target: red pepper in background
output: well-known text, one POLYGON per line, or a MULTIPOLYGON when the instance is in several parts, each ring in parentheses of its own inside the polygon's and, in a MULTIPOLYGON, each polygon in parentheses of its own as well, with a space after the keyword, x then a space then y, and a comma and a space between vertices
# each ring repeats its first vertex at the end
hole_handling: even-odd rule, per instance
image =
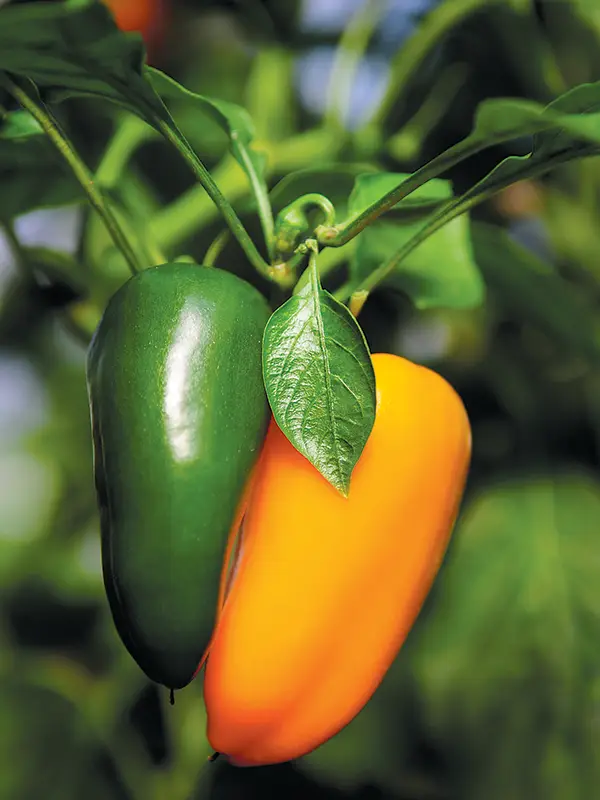
POLYGON ((152 62, 165 38, 168 17, 165 0, 103 0, 114 15, 117 26, 123 31, 136 31, 141 33, 148 51, 148 61, 152 62))

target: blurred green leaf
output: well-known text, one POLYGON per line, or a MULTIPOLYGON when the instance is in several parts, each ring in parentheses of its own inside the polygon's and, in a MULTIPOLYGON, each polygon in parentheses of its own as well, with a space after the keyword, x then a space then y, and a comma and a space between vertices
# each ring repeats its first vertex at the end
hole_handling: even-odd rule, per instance
POLYGON ((560 344, 577 354, 581 354, 595 361, 600 358, 600 324, 597 313, 588 296, 584 296, 576 287, 562 278, 553 266, 545 262, 532 252, 516 242, 502 228, 477 222, 473 227, 473 245, 476 260, 490 289, 497 295, 504 307, 528 324, 536 325, 560 344))
POLYGON ((348 790, 369 783, 381 786, 392 786, 399 781, 404 766, 403 757, 406 743, 398 739, 399 725, 390 725, 391 721, 398 722, 402 711, 399 703, 390 704, 390 695, 380 688, 358 715, 335 736, 300 761, 301 768, 319 780, 348 790))
POLYGON ((597 757, 597 733, 599 706, 598 642, 600 635, 600 551, 596 520, 600 518, 600 485, 590 478, 568 473, 552 476, 515 479, 482 492, 466 509, 441 576, 429 616, 418 631, 412 657, 425 714, 425 722, 435 742, 455 766, 457 796, 470 800, 530 800, 534 797, 555 800, 593 797, 600 782, 600 761, 597 757))
POLYGON ((538 139, 534 149, 543 151, 539 155, 550 152, 549 143, 554 140, 561 143, 561 148, 578 146, 582 141, 600 144, 600 82, 575 87, 559 97, 547 106, 525 99, 502 98, 486 99, 478 105, 472 132, 464 139, 433 160, 440 165, 445 161, 453 163, 471 155, 484 148, 525 136, 536 135, 538 139))
POLYGON ((81 190, 71 174, 56 153, 31 116, 22 110, 8 113, 0 119, 0 184, 5 188, 0 194, 0 219, 9 220, 31 210, 76 202, 81 199, 81 190))
MULTIPOLYGON (((422 309, 436 307, 471 308, 481 304, 483 297, 483 283, 472 254, 468 217, 464 215, 455 219, 430 237, 404 259, 386 283, 406 293, 417 307, 422 309)), ((377 221, 360 233, 351 266, 351 278, 358 283, 398 251, 422 226, 423 214, 453 196, 450 182, 435 179, 422 186, 399 204, 396 208, 405 212, 397 222, 377 221)), ((356 216, 403 179, 404 175, 389 173, 358 176, 349 203, 351 216, 356 216)))
POLYGON ((126 34, 119 31, 107 6, 93 0, 64 0, 64 2, 38 2, 0 7, 0 69, 17 76, 31 79, 39 86, 50 91, 56 101, 81 95, 103 98, 117 103, 145 116, 148 111, 162 119, 166 118, 165 109, 142 73, 145 52, 141 37, 136 34, 126 34))
POLYGON ((17 678, 7 681, 3 678, 0 696, 0 795, 8 800, 32 800, 39 797, 45 800, 78 800, 84 797, 93 800, 125 800, 129 796, 112 773, 107 771, 101 759, 107 757, 97 747, 90 733, 72 704, 54 692, 21 682, 17 678))
POLYGON ((534 135, 531 152, 524 156, 510 156, 506 158, 462 196, 440 212, 440 216, 444 215, 454 207, 466 200, 473 204, 490 196, 502 188, 523 179, 541 174, 560 164, 579 158, 600 154, 600 83, 581 85, 562 95, 550 104, 541 119, 555 120, 556 124, 542 128, 534 135))
POLYGON ((41 128, 34 118, 27 112, 22 110, 7 113, 0 117, 0 140, 14 140, 36 136, 40 136, 44 133, 41 128))

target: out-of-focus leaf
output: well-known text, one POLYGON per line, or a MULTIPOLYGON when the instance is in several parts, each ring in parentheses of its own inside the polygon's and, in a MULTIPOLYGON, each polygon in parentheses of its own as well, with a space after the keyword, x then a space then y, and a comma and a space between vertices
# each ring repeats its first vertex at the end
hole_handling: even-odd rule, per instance
POLYGON ((86 727, 74 706, 55 692, 16 680, 6 681, 3 675, 0 700, 0 795, 11 800, 29 800, 37 797, 46 800, 74 800, 85 797, 91 800, 125 800, 128 796, 121 785, 108 777, 100 762, 101 754, 91 733, 86 727))
POLYGON ((119 31, 108 8, 96 0, 65 0, 61 2, 38 2, 0 7, 0 69, 17 76, 31 79, 39 86, 52 92, 56 100, 74 96, 89 96, 106 99, 124 106, 145 117, 148 111, 161 119, 167 119, 166 111, 160 100, 143 76, 144 47, 140 36, 119 31))
POLYGON ((382 686, 357 716, 335 736, 300 761, 302 769, 324 783, 346 789, 353 789, 364 784, 391 786, 398 782, 405 766, 404 759, 406 744, 397 737, 401 724, 407 720, 401 719, 403 709, 398 702, 390 704, 390 694, 382 686))
MULTIPOLYGON (((483 297, 483 283, 472 254, 468 217, 464 215, 452 221, 424 242, 404 259, 388 280, 388 284, 406 293, 418 308, 444 307, 469 308, 479 305, 483 297)), ((421 228, 424 214, 453 196, 451 186, 448 181, 432 180, 414 192, 396 207, 403 214, 396 222, 378 221, 360 233, 351 266, 351 278, 358 283, 375 269, 387 261, 421 228)), ((400 174, 379 173, 358 176, 350 200, 350 216, 356 216, 394 186, 399 184, 404 176, 400 174)))
POLYGON ((600 357, 600 325, 595 307, 573 285, 564 280, 552 266, 521 245, 514 241, 500 227, 480 223, 473 225, 473 242, 475 257, 488 286, 495 292, 505 307, 525 322, 536 325, 560 344, 577 353, 597 361, 600 357))
POLYGON ((428 223, 445 216, 457 206, 467 200, 473 204, 490 196, 503 187, 524 179, 544 173, 556 166, 575 159, 600 154, 600 83, 584 84, 560 96, 548 106, 545 112, 546 118, 555 120, 557 124, 539 129, 534 136, 531 152, 524 156, 510 156, 505 159, 463 195, 450 203, 430 218, 428 223))
POLYGON ((553 800, 593 797, 600 783, 600 762, 597 747, 600 683, 598 644, 600 637, 600 538, 596 522, 600 517, 600 485, 587 477, 567 473, 550 477, 516 479, 484 491, 465 512, 440 580, 431 612, 417 636, 413 662, 425 713, 425 722, 435 742, 457 769, 456 795, 467 800, 530 800, 535 797, 553 800))
POLYGON ((81 189, 33 118, 24 111, 10 112, 0 119, 0 184, 4 188, 0 194, 0 219, 10 220, 19 215, 35 209, 60 205, 79 201, 82 197, 81 189))

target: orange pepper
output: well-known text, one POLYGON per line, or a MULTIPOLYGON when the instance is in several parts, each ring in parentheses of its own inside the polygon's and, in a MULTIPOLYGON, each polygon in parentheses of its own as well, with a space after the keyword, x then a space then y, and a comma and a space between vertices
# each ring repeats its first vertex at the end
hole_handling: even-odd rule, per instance
POLYGON ((471 436, 467 414, 459 397, 445 380, 430 370, 393 355, 373 355, 377 387, 377 405, 375 426, 353 473, 348 499, 343 498, 287 440, 275 423, 271 423, 248 506, 238 561, 207 663, 204 692, 208 716, 208 738, 212 747, 239 765, 262 765, 286 761, 306 754, 340 731, 366 704, 396 656, 418 614, 442 560, 461 499, 470 458, 471 436))
POLYGON ((120 30, 130 32, 136 31, 141 33, 147 46, 152 48, 162 36, 164 24, 164 0, 102 0, 111 11, 120 30))

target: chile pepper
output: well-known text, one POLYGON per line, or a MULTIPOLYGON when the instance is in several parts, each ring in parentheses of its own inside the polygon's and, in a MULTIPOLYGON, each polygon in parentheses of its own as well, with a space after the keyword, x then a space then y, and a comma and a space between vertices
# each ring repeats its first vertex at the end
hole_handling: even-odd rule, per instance
POLYGON ((378 390, 375 426, 353 473, 348 499, 341 496, 287 440, 272 421, 250 496, 236 568, 207 663, 204 687, 210 745, 239 765, 261 765, 286 761, 306 754, 340 731, 368 701, 398 652, 419 611, 443 557, 462 494, 470 457, 471 435, 467 415, 458 394, 438 374, 398 357, 381 353, 372 357, 378 390))
POLYGON ((261 370, 261 338, 270 311, 259 291, 232 274, 212 268, 176 263, 144 270, 126 283, 109 302, 88 354, 87 373, 93 433, 95 474, 101 517, 102 551, 105 584, 116 627, 132 656, 152 680, 177 689, 191 681, 210 642, 218 603, 222 563, 230 530, 235 529, 242 509, 243 495, 263 441, 269 417, 261 370))

